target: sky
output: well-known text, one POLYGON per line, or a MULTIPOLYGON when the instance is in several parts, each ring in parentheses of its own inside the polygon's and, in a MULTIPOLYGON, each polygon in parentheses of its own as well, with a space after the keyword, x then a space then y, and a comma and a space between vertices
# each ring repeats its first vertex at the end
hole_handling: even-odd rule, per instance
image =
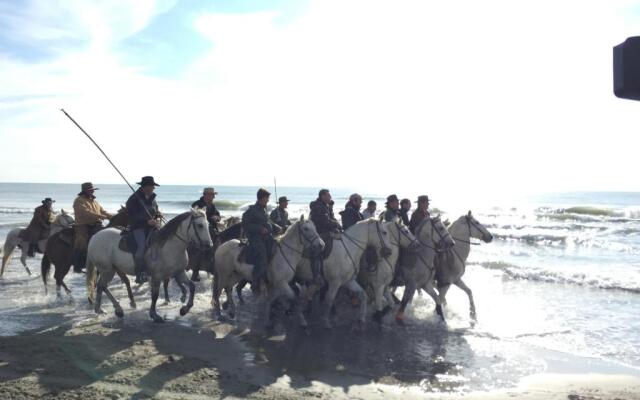
POLYGON ((612 47, 629 36, 640 35, 640 2, 572 0, 501 1, 255 0, 8 1, 0 0, 0 182, 83 182, 120 183, 119 177, 78 129, 59 111, 62 107, 87 130, 131 181, 152 174, 159 182, 173 184, 268 185, 276 175, 279 185, 352 188, 368 192, 403 191, 508 196, 513 193, 588 190, 640 191, 637 120, 640 113, 640 103, 615 98, 612 88, 612 47))

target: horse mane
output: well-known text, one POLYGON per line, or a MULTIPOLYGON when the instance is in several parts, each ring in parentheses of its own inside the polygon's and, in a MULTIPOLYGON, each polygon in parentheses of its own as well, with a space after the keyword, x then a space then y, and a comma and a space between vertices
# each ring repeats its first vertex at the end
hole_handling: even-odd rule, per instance
POLYGON ((192 215, 192 211, 188 211, 179 215, 172 219, 164 226, 160 229, 156 235, 156 241, 159 245, 163 245, 171 236, 175 234, 178 228, 182 222, 192 215))
MULTIPOLYGON (((279 235, 280 236, 274 238, 277 243, 280 244, 291 231, 297 226, 297 229, 300 229, 299 225, 301 225, 301 220, 297 220, 292 224, 289 227, 284 233, 285 234, 279 235)), ((305 220, 306 223, 309 220, 305 220)))

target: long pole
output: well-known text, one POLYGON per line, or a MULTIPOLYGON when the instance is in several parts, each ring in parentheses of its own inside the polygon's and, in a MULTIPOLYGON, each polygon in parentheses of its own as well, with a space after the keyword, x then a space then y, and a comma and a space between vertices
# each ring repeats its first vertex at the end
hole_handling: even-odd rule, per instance
POLYGON ((276 200, 276 204, 278 204, 278 200, 277 189, 276 177, 274 175, 274 191, 276 200))
MULTIPOLYGON (((97 143, 64 109, 60 109, 82 132, 96 147, 121 177, 129 187, 135 194, 136 191, 124 176, 121 172, 97 143)), ((154 218, 146 207, 138 196, 139 201, 150 218, 154 218)))

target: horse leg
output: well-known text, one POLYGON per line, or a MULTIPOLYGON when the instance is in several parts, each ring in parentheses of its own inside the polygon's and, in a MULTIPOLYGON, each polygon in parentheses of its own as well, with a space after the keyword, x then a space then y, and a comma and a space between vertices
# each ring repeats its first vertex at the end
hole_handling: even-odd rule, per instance
MULTIPOLYGON (((362 288, 354 278, 345 285, 345 287, 357 296, 359 300, 359 311, 358 324, 357 328, 362 329, 364 325, 366 316, 367 298, 366 292, 362 288)), ((382 297, 380 292, 380 304, 381 302, 381 297, 382 297)))
POLYGON ((332 325, 330 320, 331 310, 332 307, 339 288, 337 285, 332 285, 330 284, 324 298, 325 308, 323 315, 323 324, 326 329, 332 329, 332 325))
POLYGON ((174 278, 182 285, 189 287, 189 296, 188 301, 186 305, 180 308, 180 315, 182 316, 186 315, 193 306, 194 301, 195 289, 195 285, 188 277, 185 271, 180 271, 174 278))
POLYGON ((378 324, 382 324, 383 310, 382 312, 383 305, 383 301, 385 285, 378 285, 374 291, 374 303, 375 311, 372 318, 374 322, 378 324))
POLYGON ((244 303, 243 294, 242 296, 242 291, 244 288, 248 283, 248 281, 243 279, 243 280, 236 285, 236 291, 238 298, 238 303, 241 305, 245 304, 244 303))
POLYGON ((438 290, 439 294, 440 302, 443 306, 446 306, 447 302, 446 301, 446 295, 450 287, 450 284, 446 283, 448 284, 441 285, 443 286, 438 285, 438 290))
POLYGON ((21 256, 20 260, 25 269, 29 276, 31 275, 31 273, 30 269, 29 269, 26 261, 27 259, 27 250, 23 249, 21 249, 21 256))
POLYGON ((212 284, 212 303, 214 310, 215 315, 219 321, 224 321, 225 319, 221 312, 220 301, 220 292, 219 279, 215 275, 212 284))
POLYGON ((392 298, 394 303, 396 304, 400 304, 401 300, 397 298, 397 297, 395 294, 397 287, 395 286, 390 290, 390 294, 392 298))
POLYGON ((412 299, 415 293, 416 289, 416 285, 414 281, 406 282, 404 294, 401 302, 400 307, 395 317, 396 322, 401 325, 404 325, 404 312, 408 304, 412 299))
POLYGON ((149 314, 155 323, 160 323, 165 322, 163 318, 157 314, 156 307, 157 302, 159 295, 161 282, 156 279, 151 279, 151 292, 152 300, 149 314))
POLYGON ((104 292, 112 303, 114 307, 115 311, 115 315, 119 318, 123 318, 124 317, 124 313, 122 308, 119 303, 114 297, 106 285, 103 289, 104 292))
MULTIPOLYGON (((94 307, 94 311, 98 314, 104 314, 104 312, 101 308, 102 292, 105 291, 108 285, 112 279, 115 273, 112 269, 108 271, 101 271, 96 287, 96 297, 94 307)), ((121 312, 122 312, 120 307, 112 296, 109 296, 116 311, 119 307, 121 312)))
POLYGON ((186 301, 187 297, 187 288, 176 279, 175 280, 178 285, 181 292, 180 302, 183 303, 186 301))
POLYGON ((130 300, 130 306, 132 309, 136 309, 136 304, 128 276, 124 273, 117 270, 117 274, 123 283, 125 284, 129 300, 130 300))
POLYGON ((442 303, 440 298, 436 292, 434 287, 433 286, 433 280, 430 280, 430 281, 426 283, 423 287, 423 288, 429 295, 434 301, 436 305, 435 309, 436 313, 440 316, 443 322, 445 321, 445 320, 442 308, 442 303))
POLYGON ((165 304, 169 304, 170 303, 170 299, 168 291, 168 287, 170 280, 171 279, 167 279, 163 280, 163 287, 165 300, 165 304))
POLYGON ((463 279, 458 279, 458 281, 454 282, 455 285, 464 291, 467 295, 469 299, 470 307, 470 318, 474 320, 476 320, 477 317, 476 312, 475 305, 471 289, 461 280, 463 279))
POLYGON ((236 310, 235 303, 233 297, 233 287, 231 286, 226 286, 225 288, 225 292, 227 297, 228 307, 228 312, 229 316, 231 319, 235 319, 236 310))

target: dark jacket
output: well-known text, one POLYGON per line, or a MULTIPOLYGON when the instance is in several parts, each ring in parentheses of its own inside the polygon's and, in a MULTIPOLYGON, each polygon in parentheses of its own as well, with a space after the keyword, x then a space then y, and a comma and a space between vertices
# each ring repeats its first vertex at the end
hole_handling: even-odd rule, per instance
POLYGON ((400 218, 400 216, 399 211, 387 208, 385 212, 383 213, 381 217, 382 217, 383 221, 390 222, 388 221, 393 221, 400 218))
POLYGON ((245 234, 249 239, 250 242, 257 239, 260 240, 268 237, 273 233, 274 229, 268 217, 266 208, 257 203, 251 206, 242 214, 242 227, 245 234), (267 228, 267 234, 263 233, 263 228, 267 228))
POLYGON ((309 217, 315 225, 318 234, 322 235, 336 229, 340 229, 340 225, 334 215, 332 207, 326 204, 319 198, 318 199, 310 203, 310 213, 309 217))
POLYGON ((212 225, 217 228, 217 224, 212 221, 212 217, 216 216, 221 217, 220 213, 213 202, 210 206, 205 201, 203 196, 199 200, 192 203, 191 207, 193 208, 206 209, 206 216, 208 221, 210 225, 212 225))
POLYGON ((271 222, 279 226, 283 231, 287 229, 291 224, 291 222, 289 219, 287 210, 277 207, 270 213, 270 218, 271 222))
POLYGON ((53 216, 53 212, 44 205, 35 208, 33 218, 24 232, 20 237, 31 242, 36 242, 47 237, 53 216))
POLYGON ((410 222, 410 220, 408 214, 408 210, 405 210, 401 208, 399 212, 399 214, 404 225, 408 226, 410 222))
POLYGON ((129 197, 126 203, 126 207, 129 218, 129 228, 130 230, 145 228, 148 232, 152 227, 148 225, 147 220, 154 218, 161 217, 156 200, 156 194, 154 193, 147 199, 141 188, 129 197))
POLYGON ((344 210, 340 212, 343 230, 347 229, 351 226, 364 219, 362 214, 351 202, 347 202, 344 210))
POLYGON ((422 211, 418 208, 417 210, 413 212, 409 225, 409 228, 411 232, 415 234, 415 231, 417 228, 425 218, 429 218, 430 216, 429 212, 427 211, 422 211))

